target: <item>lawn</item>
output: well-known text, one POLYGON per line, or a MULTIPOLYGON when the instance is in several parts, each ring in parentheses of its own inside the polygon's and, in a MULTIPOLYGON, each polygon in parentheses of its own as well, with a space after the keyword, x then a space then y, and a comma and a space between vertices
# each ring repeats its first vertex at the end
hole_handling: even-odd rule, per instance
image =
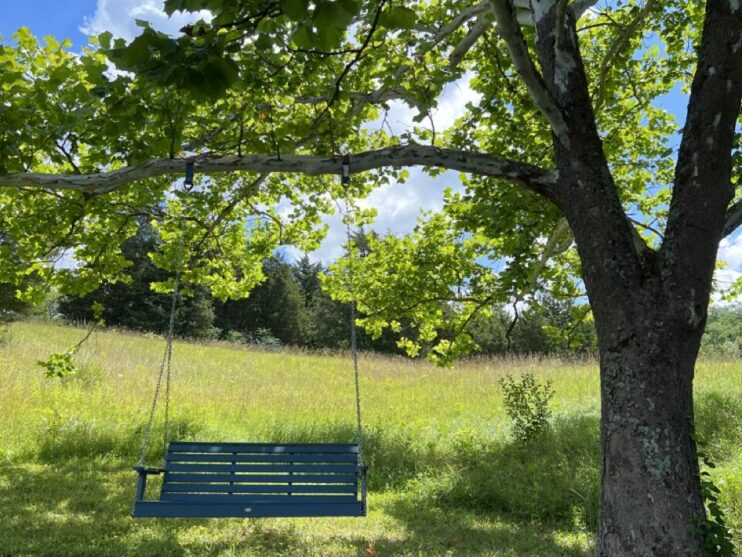
MULTIPOLYGON (((80 374, 70 381, 48 380, 36 361, 66 349, 84 335, 83 329, 40 323, 16 323, 2 338, 0 357, 0 555, 163 556, 167 555, 280 556, 590 556, 597 519, 597 484, 599 477, 598 416, 598 380, 596 364, 526 359, 473 361, 449 370, 401 359, 362 355, 361 382, 369 478, 369 516, 363 519, 167 520, 136 521, 130 517, 134 491, 134 472, 163 346, 159 337, 109 331, 94 333, 77 358, 80 374), (555 393, 551 430, 535 444, 513 442, 498 383, 500 377, 527 371, 552 380, 555 393)), ((231 345, 177 342, 175 348, 172 419, 182 439, 284 442, 352 442, 355 416, 352 367, 349 357, 295 352, 269 353, 231 345)), ((696 388, 698 429, 708 455, 717 466, 712 472, 739 549, 742 541, 742 360, 706 360, 699 364, 696 388)), ((155 463, 162 441, 150 452, 155 463)))

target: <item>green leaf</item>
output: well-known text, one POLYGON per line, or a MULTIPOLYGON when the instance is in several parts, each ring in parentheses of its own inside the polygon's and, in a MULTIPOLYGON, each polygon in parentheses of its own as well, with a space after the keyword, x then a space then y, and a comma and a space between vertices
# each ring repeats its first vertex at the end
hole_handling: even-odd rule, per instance
POLYGON ((389 29, 409 29, 413 27, 417 21, 417 15, 415 11, 405 7, 397 6, 393 6, 381 13, 379 24, 389 29))
POLYGON ((359 0, 338 0, 338 3, 343 10, 352 16, 356 16, 361 12, 362 2, 359 0))
POLYGON ((309 3, 308 0, 281 0, 280 3, 282 9, 286 16, 295 21, 299 21, 305 19, 308 14, 309 3))
POLYGON ((223 0, 166 0, 164 6, 165 13, 170 16, 176 12, 196 12, 205 9, 213 11, 217 11, 221 9, 223 4, 223 0))
POLYGON ((196 91, 209 98, 217 98, 238 79, 239 69, 237 65, 233 60, 211 55, 203 66, 200 79, 192 79, 189 83, 193 84, 196 91))
POLYGON ((308 49, 312 47, 314 41, 314 37, 310 29, 306 25, 300 24, 296 29, 293 34, 291 38, 292 42, 299 48, 308 49))
POLYGON ((103 49, 109 49, 111 45, 112 33, 108 31, 106 31, 98 35, 98 39, 99 43, 103 49))

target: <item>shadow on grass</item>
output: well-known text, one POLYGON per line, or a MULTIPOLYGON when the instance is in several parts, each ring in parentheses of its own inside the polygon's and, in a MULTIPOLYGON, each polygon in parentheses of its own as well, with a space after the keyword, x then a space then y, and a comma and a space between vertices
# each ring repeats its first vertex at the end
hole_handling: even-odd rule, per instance
POLYGON ((437 504, 479 512, 492 513, 510 520, 543 522, 571 526, 577 525, 591 532, 597 528, 600 459, 598 418, 594 416, 557 418, 548 433, 527 443, 509 442, 483 442, 473 435, 456 439, 447 463, 434 465, 409 483, 408 489, 437 504))
POLYGON ((404 540, 384 539, 374 542, 379 555, 452 555, 464 557, 493 556, 511 556, 588 557, 588 551, 558 538, 558 532, 553 527, 535 522, 501 521, 497 515, 467 511, 461 508, 431 505, 411 497, 403 497, 383 506, 383 511, 403 524, 408 537, 404 540))
MULTIPOLYGON (((474 432, 464 432, 447 445, 435 447, 407 433, 370 426, 367 437, 367 459, 370 466, 372 514, 368 521, 314 521, 168 520, 133 521, 130 517, 135 477, 130 468, 138 430, 113 431, 104 423, 79 423, 67 420, 49 424, 39 437, 39 452, 24 463, 0 465, 0 555, 56 555, 135 556, 226 555, 295 556, 364 555, 367 542, 373 542, 379 556, 487 555, 537 555, 586 557, 586 551, 564 540, 594 528, 597 516, 598 426, 595 416, 557 419, 548 435, 530 444, 484 441, 474 432), (380 530, 377 520, 392 522, 380 530)), ((305 430, 298 425, 273 430, 267 442, 351 441, 354 428, 327 423, 305 430)), ((201 437, 199 425, 185 421, 180 426, 182 439, 201 437)))
POLYGON ((158 520, 136 521, 130 518, 134 476, 120 463, 80 461, 66 466, 28 464, 0 466, 0 522, 0 555, 131 556, 232 555, 279 556, 362 556, 369 541, 373 543, 379 556, 428 556, 537 555, 587 557, 586 553, 557 542, 553 531, 544 526, 512 522, 500 522, 492 517, 458 509, 429 505, 409 496, 383 496, 378 509, 398 524, 378 533, 373 516, 368 519, 369 535, 364 534, 365 522, 354 519, 339 519, 330 532, 321 519, 316 527, 313 521, 179 520, 158 520))

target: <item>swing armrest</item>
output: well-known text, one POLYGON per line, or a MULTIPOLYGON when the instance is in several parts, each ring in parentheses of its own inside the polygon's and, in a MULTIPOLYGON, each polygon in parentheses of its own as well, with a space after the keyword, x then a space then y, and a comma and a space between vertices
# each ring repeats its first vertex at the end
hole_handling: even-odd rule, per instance
POLYGON ((141 501, 144 499, 146 488, 147 475, 158 475, 165 472, 165 469, 160 467, 154 467, 141 465, 137 465, 132 468, 138 473, 137 479, 135 501, 141 501))
POLYGON ((358 475, 360 479, 361 486, 361 504, 363 511, 364 517, 366 513, 367 487, 367 465, 362 465, 358 467, 358 475))
POLYGON ((137 465, 132 468, 140 475, 158 475, 164 473, 165 469, 161 467, 155 467, 149 466, 137 465))

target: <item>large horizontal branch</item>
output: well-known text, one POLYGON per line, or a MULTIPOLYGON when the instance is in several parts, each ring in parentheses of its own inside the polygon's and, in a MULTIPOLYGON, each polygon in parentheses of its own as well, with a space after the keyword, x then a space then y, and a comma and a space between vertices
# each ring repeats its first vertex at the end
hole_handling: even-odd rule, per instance
MULTIPOLYGON (((523 185, 547 197, 552 198, 551 186, 556 183, 556 172, 491 154, 450 149, 414 144, 408 144, 359 153, 350 156, 350 172, 355 173, 388 167, 400 168, 415 166, 437 167, 479 175, 503 178, 523 185)), ((91 194, 106 193, 131 183, 150 178, 184 173, 186 159, 157 158, 142 163, 106 172, 83 175, 69 175, 34 173, 20 173, 0 175, 0 187, 62 189, 73 190, 91 194)), ((261 173, 292 173, 316 176, 323 175, 340 174, 342 170, 340 159, 326 156, 288 154, 279 158, 274 155, 217 156, 203 155, 195 158, 195 172, 205 174, 245 171, 261 173)))

